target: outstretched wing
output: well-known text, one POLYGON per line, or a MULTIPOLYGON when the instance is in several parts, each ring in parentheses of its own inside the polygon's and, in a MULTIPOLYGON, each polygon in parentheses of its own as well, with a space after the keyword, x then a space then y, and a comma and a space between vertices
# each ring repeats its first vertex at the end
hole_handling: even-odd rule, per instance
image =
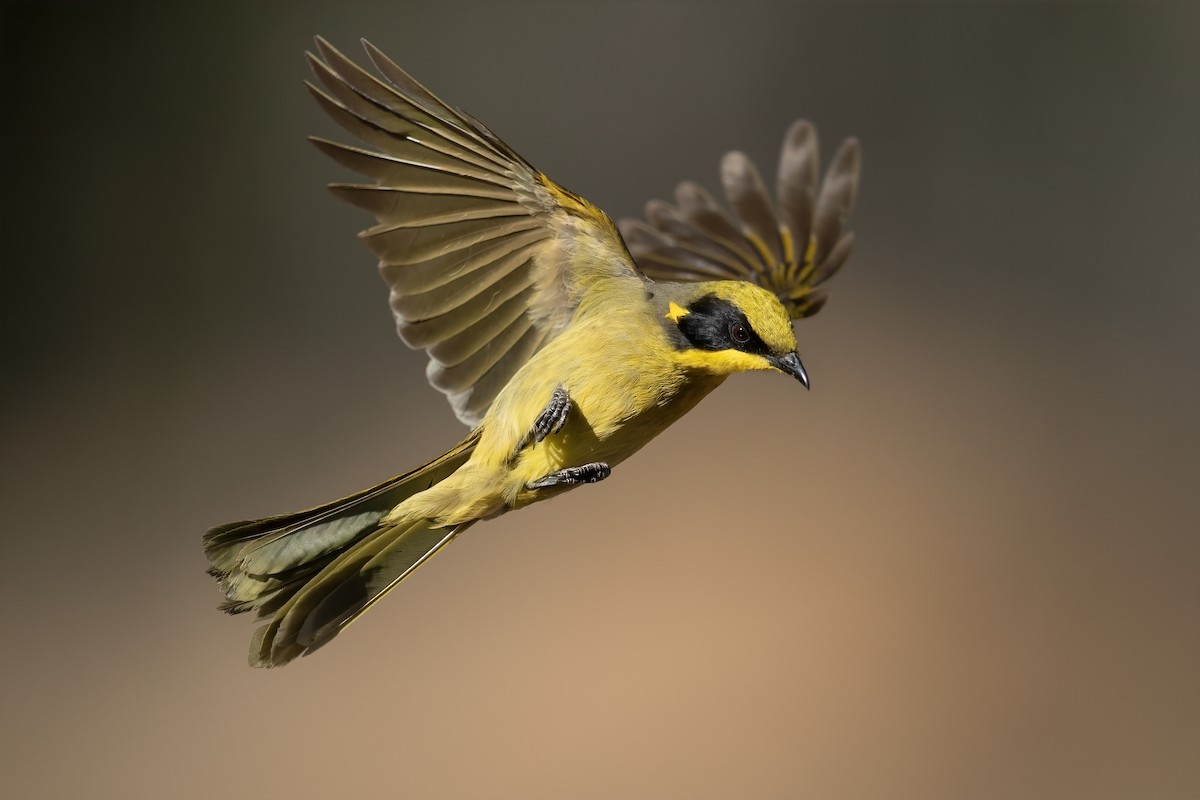
POLYGON ((408 346, 426 350, 431 360, 426 374, 431 384, 446 394, 458 418, 468 425, 478 424, 498 392, 527 360, 565 327, 591 279, 601 273, 636 276, 637 270, 613 222, 600 210, 552 182, 474 118, 444 103, 370 44, 362 42, 383 80, 360 68, 322 39, 315 39, 320 58, 307 54, 313 73, 326 90, 307 84, 318 102, 336 122, 374 149, 368 151, 313 136, 314 144, 341 164, 374 180, 374 184, 335 184, 330 187, 339 196, 373 213, 379 222, 359 235, 378 256, 380 272, 392 290, 390 300, 400 337, 408 346))
POLYGON ((653 279, 666 281, 747 280, 758 284, 778 295, 794 320, 814 314, 822 307, 828 295, 817 289, 845 263, 853 243, 853 234, 846 228, 856 195, 861 158, 857 140, 849 139, 840 146, 823 181, 819 183, 819 154, 816 132, 811 124, 800 119, 790 127, 782 146, 776 190, 777 204, 773 204, 754 164, 741 152, 730 152, 721 161, 721 178, 733 215, 727 214, 703 188, 692 182, 680 183, 675 192, 676 205, 654 199, 646 205, 646 221, 622 219, 619 226, 640 270, 653 279))

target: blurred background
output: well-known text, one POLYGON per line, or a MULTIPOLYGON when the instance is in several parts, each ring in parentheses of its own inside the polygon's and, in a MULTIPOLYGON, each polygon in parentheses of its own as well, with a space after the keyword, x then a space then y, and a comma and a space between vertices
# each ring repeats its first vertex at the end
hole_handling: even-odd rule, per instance
POLYGON ((1193 798, 1200 795, 1200 369, 1200 239, 1200 17, 1192 5, 337 2, 154 4, 7 3, 2 7, 3 329, 0 489, 4 511, 0 795, 25 798, 289 798, 355 794, 431 798, 1193 798), (308 506, 370 485, 436 455, 465 432, 396 336, 372 258, 353 236, 370 219, 326 194, 324 183, 352 178, 305 143, 309 133, 343 138, 302 89, 303 53, 318 32, 357 58, 365 36, 450 102, 469 110, 555 179, 621 218, 691 177, 715 189, 720 154, 742 148, 770 174, 789 121, 812 118, 829 155, 843 136, 859 135, 866 155, 855 253, 822 314, 797 326, 813 392, 771 375, 738 376, 602 484, 475 528, 319 655, 274 672, 245 666, 251 620, 220 615, 199 540, 210 525, 308 506))

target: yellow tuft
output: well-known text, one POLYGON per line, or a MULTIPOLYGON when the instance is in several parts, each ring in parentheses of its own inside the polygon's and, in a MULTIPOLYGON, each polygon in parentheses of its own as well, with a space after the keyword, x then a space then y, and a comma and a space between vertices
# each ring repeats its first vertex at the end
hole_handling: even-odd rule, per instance
POLYGON ((666 318, 676 322, 690 312, 673 302, 670 302, 668 308, 668 313, 666 314, 666 318))

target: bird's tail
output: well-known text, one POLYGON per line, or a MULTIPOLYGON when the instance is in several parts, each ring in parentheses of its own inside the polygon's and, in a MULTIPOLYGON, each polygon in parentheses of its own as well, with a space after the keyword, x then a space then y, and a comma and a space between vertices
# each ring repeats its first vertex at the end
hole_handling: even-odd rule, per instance
POLYGON ((355 495, 305 511, 262 519, 232 523, 212 529, 204 538, 204 549, 210 563, 209 573, 218 579, 227 599, 219 608, 232 614, 255 610, 263 624, 252 638, 249 659, 252 666, 267 667, 283 664, 328 642, 340 631, 470 524, 437 528, 424 519, 379 526, 380 520, 401 501, 445 479, 467 461, 479 438, 476 430, 449 452, 419 468, 355 495))

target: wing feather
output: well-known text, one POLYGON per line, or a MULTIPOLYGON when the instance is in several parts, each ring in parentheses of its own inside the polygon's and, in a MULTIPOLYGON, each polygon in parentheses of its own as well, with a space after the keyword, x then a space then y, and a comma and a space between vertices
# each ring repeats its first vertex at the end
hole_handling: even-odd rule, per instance
POLYGON ((460 252, 519 232, 535 230, 540 227, 538 220, 523 215, 518 217, 473 219, 413 227, 385 221, 362 232, 360 236, 364 242, 379 258, 381 262, 390 265, 408 265, 417 264, 454 252, 460 252))
MULTIPOLYGON (((790 249, 808 242, 811 236, 813 211, 819 180, 819 144, 814 127, 808 121, 800 120, 791 126, 785 137, 781 152, 777 175, 777 195, 782 219, 793 237, 790 249)), ((789 253, 789 263, 795 266, 800 260, 793 251, 789 253)))
POLYGON ((524 210, 512 203, 488 198, 474 198, 451 195, 431 195, 388 186, 353 184, 331 184, 329 188, 336 196, 372 213, 382 220, 394 221, 398 227, 415 227, 440 224, 467 219, 482 219, 525 215, 524 210))
POLYGON ((322 39, 316 39, 317 55, 308 54, 309 63, 320 86, 307 84, 314 98, 332 119, 371 148, 365 149, 313 137, 314 144, 338 163, 376 182, 372 184, 339 183, 331 187, 336 195, 372 213, 378 222, 359 235, 378 257, 380 273, 391 289, 390 303, 401 339, 410 346, 427 350, 431 360, 426 373, 431 383, 446 394, 458 418, 473 426, 481 420, 494 397, 522 365, 566 326, 595 275, 640 277, 615 225, 602 212, 549 180, 473 117, 444 103, 369 43, 363 45, 382 79, 362 69, 322 39))
POLYGON ((795 320, 818 312, 828 297, 816 288, 830 278, 847 261, 855 237, 847 230, 857 191, 861 162, 860 147, 854 138, 842 143, 821 182, 817 136, 812 124, 801 120, 792 124, 783 141, 774 204, 758 171, 744 154, 732 151, 721 160, 720 177, 732 215, 723 210, 709 193, 693 182, 680 183, 675 192, 675 205, 655 200, 646 205, 647 224, 633 219, 621 220, 620 227, 640 269, 651 279, 689 281, 724 279, 750 280, 777 294, 795 320))
POLYGON ((742 234, 754 247, 764 266, 780 263, 782 259, 779 225, 764 184, 756 168, 745 154, 735 151, 729 153, 722 159, 720 171, 726 197, 742 224, 742 234))
POLYGON ((739 274, 749 278, 752 274, 747 263, 755 263, 756 255, 736 239, 715 236, 701 229, 682 217, 676 209, 664 201, 652 200, 647 203, 646 216, 656 229, 667 236, 683 249, 702 259, 722 266, 721 275, 739 274))
POLYGON ((391 308, 397 317, 409 323, 415 323, 445 314, 459 308, 493 287, 497 287, 494 292, 501 302, 511 296, 510 287, 518 291, 531 285, 534 279, 528 269, 529 256, 526 249, 518 249, 492 261, 492 268, 478 276, 468 275, 425 292, 393 295, 391 308))
MULTIPOLYGON (((512 373, 542 347, 550 337, 549 331, 543 328, 533 327, 504 354, 495 363, 492 367, 470 386, 458 391, 452 391, 449 395, 451 404, 458 414, 468 416, 483 415, 491 401, 507 383, 512 373)), ((430 362, 430 368, 436 368, 436 362, 430 362)))
POLYGON ((518 317, 497 334, 489 336, 484 343, 470 338, 457 342, 450 348, 453 355, 447 360, 454 363, 444 363, 436 359, 426 373, 432 385, 447 393, 466 391, 491 369, 526 336, 533 338, 533 323, 526 317, 518 317))
POLYGON ((682 247, 676 247, 672 238, 639 220, 624 220, 622 226, 627 243, 633 251, 645 253, 640 263, 643 270, 652 268, 661 271, 670 271, 677 275, 676 280, 700 281, 726 279, 728 273, 723 263, 715 263, 682 247))
POLYGON ((504 302, 494 303, 490 292, 479 295, 467 304, 475 307, 468 309, 469 313, 460 311, 413 323, 403 322, 399 329, 400 335, 409 345, 427 349, 433 359, 446 366, 453 366, 485 345, 515 320, 528 317, 524 313, 534 288, 528 286, 504 302))
POLYGON ((492 147, 471 132, 464 130, 455 124, 447 124, 437 117, 429 114, 424 108, 364 71, 319 37, 316 43, 325 63, 309 54, 309 61, 318 77, 346 108, 368 123, 394 133, 400 133, 441 152, 456 155, 460 159, 501 174, 508 168, 508 159, 493 152, 492 147))
MULTIPOLYGON (((496 268, 499 260, 514 252, 523 251, 531 255, 543 245, 545 237, 543 230, 536 229, 499 237, 465 251, 454 251, 418 264, 397 264, 379 263, 380 273, 392 289, 393 297, 429 291, 457 280, 482 280, 482 276, 496 268)), ((393 311, 397 307, 393 301, 393 311)))
POLYGON ((675 193, 680 215, 694 226, 700 233, 736 256, 739 260, 735 269, 748 278, 752 275, 749 265, 754 263, 754 258, 742 239, 740 231, 707 191, 693 182, 683 182, 677 188, 675 193))
MULTIPOLYGON (((328 93, 306 81, 308 90, 330 117, 343 128, 366 143, 385 150, 392 159, 432 166, 442 166, 453 173, 473 169, 478 173, 499 173, 498 169, 452 140, 438 135, 398 117, 390 118, 380 109, 353 92, 344 89, 328 93)), ((336 86, 335 80, 322 71, 317 74, 336 86)), ((504 185, 502 180, 496 180, 496 185, 504 185)))
MULTIPOLYGON (((397 155, 382 154, 338 143, 319 137, 309 137, 312 143, 340 164, 361 174, 376 180, 378 185, 389 188, 404 188, 408 191, 430 193, 431 186, 440 193, 496 199, 515 202, 519 197, 511 188, 491 180, 478 180, 462 182, 458 191, 448 187, 438 187, 427 173, 411 174, 416 169, 437 170, 464 178, 471 177, 454 170, 452 164, 435 155, 412 154, 414 158, 406 160, 397 155), (426 175, 425 180, 420 180, 420 175, 426 175), (420 157, 421 162, 413 160, 420 157)), ((402 143, 408 140, 400 140, 402 144, 395 148, 399 154, 407 150, 402 143)))
MULTIPOLYGON (((465 132, 481 135, 506 159, 518 163, 531 170, 532 166, 490 130, 467 112, 449 106, 401 68, 372 44, 363 39, 362 44, 372 62, 389 83, 408 99, 420 105, 432 114, 465 132)), ((499 164, 503 165, 507 162, 503 158, 499 164)))
POLYGON ((860 156, 858 147, 853 142, 845 142, 835 156, 819 196, 814 217, 814 229, 816 245, 814 263, 820 264, 827 258, 841 238, 842 229, 847 223, 857 195, 860 156))

